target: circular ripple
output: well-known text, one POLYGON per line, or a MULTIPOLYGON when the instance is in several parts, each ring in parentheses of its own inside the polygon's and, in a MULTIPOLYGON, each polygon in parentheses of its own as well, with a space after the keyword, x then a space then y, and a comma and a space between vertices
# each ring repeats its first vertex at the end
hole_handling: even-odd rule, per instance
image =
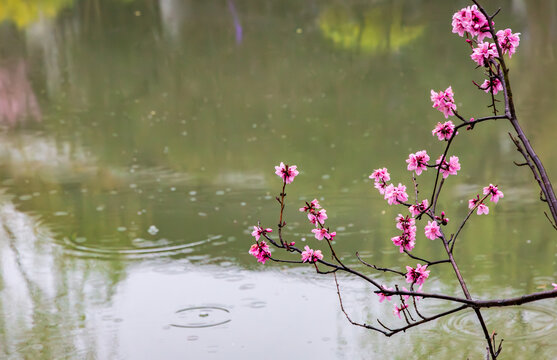
MULTIPOLYGON (((556 329, 557 312, 553 309, 539 305, 524 305, 526 306, 511 307, 500 309, 483 310, 482 313, 490 328, 496 331, 500 337, 508 341, 525 340, 548 336, 556 334, 556 329)), ((481 338, 483 337, 476 315, 473 311, 465 311, 446 318, 442 323, 443 331, 452 334, 458 333, 472 339, 481 338)))
POLYGON ((212 306, 203 306, 199 307, 192 307, 183 309, 176 311, 176 321, 170 325, 175 327, 186 328, 201 328, 219 326, 227 323, 231 321, 229 314, 229 310, 225 308, 212 306))

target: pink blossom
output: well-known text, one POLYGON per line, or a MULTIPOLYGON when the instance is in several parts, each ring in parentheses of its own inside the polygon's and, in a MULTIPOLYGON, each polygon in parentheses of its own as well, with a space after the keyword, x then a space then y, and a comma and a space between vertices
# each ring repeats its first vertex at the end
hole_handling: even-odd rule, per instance
POLYGON ((317 226, 319 222, 319 224, 324 225, 325 220, 328 218, 325 208, 320 210, 314 211, 310 211, 307 216, 311 223, 317 226))
POLYGON ((291 166, 285 165, 282 161, 279 166, 275 166, 276 171, 274 172, 280 177, 281 177, 286 184, 290 184, 299 173, 296 169, 298 169, 297 168, 296 164, 291 166))
POLYGON ((511 29, 506 29, 504 30, 499 30, 496 34, 498 42, 503 54, 509 54, 509 59, 515 53, 520 41, 520 33, 515 33, 513 34, 511 29))
POLYGON ((431 90, 431 94, 430 98, 433 103, 432 107, 436 108, 444 114, 445 118, 448 118, 448 116, 453 116, 456 109, 456 106, 454 100, 454 96, 451 85, 444 91, 440 91, 437 93, 433 90, 431 90))
POLYGON ((501 82, 498 78, 494 77, 495 78, 483 80, 484 81, 480 87, 480 89, 484 90, 487 93, 493 93, 495 96, 498 92, 503 90, 503 86, 501 82))
POLYGON ((422 285, 429 276, 430 271, 425 269, 427 269, 427 265, 423 265, 417 264, 417 266, 415 269, 409 266, 406 266, 407 271, 406 278, 406 282, 409 283, 415 283, 418 285, 422 285))
POLYGON ((557 290, 557 283, 552 283, 552 285, 554 288, 554 290, 557 290))
POLYGON ((306 206, 299 208, 299 210, 300 212, 304 212, 311 211, 316 209, 320 209, 321 207, 317 199, 313 199, 309 204, 307 203, 306 202, 306 206))
POLYGON ((402 235, 395 237, 391 238, 391 240, 396 246, 400 246, 399 247, 400 254, 404 252, 404 250, 411 251, 412 251, 415 246, 415 233, 414 233, 413 237, 411 233, 403 233, 402 235))
POLYGON ((387 168, 381 168, 383 169, 378 169, 374 170, 372 174, 368 177, 371 179, 375 179, 376 182, 385 182, 390 181, 390 175, 387 170, 387 168))
MULTIPOLYGON (((402 295, 402 297, 406 302, 410 297, 410 295, 402 295)), ((404 287, 402 287, 402 290, 408 292, 410 291, 404 287)))
POLYGON ((393 184, 388 185, 385 189, 385 193, 384 197, 388 202, 389 205, 405 202, 408 200, 408 195, 406 192, 406 186, 405 186, 400 183, 399 184, 396 188, 393 184))
POLYGON ((425 199, 420 203, 415 205, 411 205, 409 208, 409 210, 412 216, 416 216, 418 215, 427 208, 429 204, 427 199, 425 199))
MULTIPOLYGON (((447 162, 445 158, 440 166, 440 172, 442 173, 443 177, 444 178, 446 178, 450 175, 457 175, 457 171, 461 169, 460 163, 459 162, 459 158, 456 156, 451 156, 449 162, 447 162)), ((442 155, 437 159, 436 164, 440 165, 442 157, 442 155)))
POLYGON ((404 217, 402 214, 398 214, 398 215, 395 219, 397 222, 396 227, 400 230, 406 230, 413 226, 415 226, 415 219, 408 216, 404 217))
POLYGON ((434 136, 438 135, 437 136, 440 141, 447 140, 448 140, 452 137, 455 130, 455 126, 452 121, 448 121, 444 123, 438 122, 437 126, 432 130, 432 135, 434 136))
POLYGON ((384 196, 387 186, 386 182, 375 182, 374 185, 375 188, 378 189, 379 193, 384 196))
POLYGON ((315 234, 315 238, 318 240, 323 240, 323 238, 329 238, 328 230, 326 228, 322 228, 320 229, 314 229, 311 231, 315 234))
POLYGON ((442 236, 441 231, 440 233, 440 228, 436 221, 428 221, 428 225, 425 226, 425 235, 428 239, 433 240, 437 238, 442 236))
POLYGON ((337 234, 335 233, 337 232, 332 232, 328 234, 329 238, 328 236, 328 240, 333 241, 337 234))
POLYGON ((407 304, 401 305, 399 308, 395 303, 393 309, 393 314, 397 316, 400 320, 401 318, 400 312, 407 308, 408 308, 409 305, 407 304))
POLYGON ((483 42, 478 44, 478 47, 473 49, 473 52, 470 57, 480 66, 488 66, 490 60, 497 57, 497 49, 495 43, 483 42))
POLYGON ((488 214, 489 214, 489 207, 482 203, 479 205, 478 206, 477 211, 477 215, 488 214))
POLYGON ((316 250, 310 249, 310 247, 306 245, 304 248, 306 250, 302 252, 301 255, 302 262, 308 262, 313 263, 317 261, 318 260, 322 260, 323 256, 321 250, 316 250))
POLYGON ((410 171, 414 170, 418 177, 422 172, 427 170, 428 162, 430 158, 425 150, 416 152, 415 154, 410 154, 409 157, 406 161, 408 164, 407 169, 410 171))
MULTIPOLYGON (((379 296, 379 301, 380 303, 384 301, 386 299, 387 301, 391 301, 392 296, 388 296, 383 293, 380 292, 376 294, 379 296)), ((383 285, 380 287, 385 290, 391 291, 393 290, 392 286, 391 288, 387 288, 383 285)))
POLYGON ((482 41, 486 37, 491 37, 489 30, 489 23, 486 17, 478 9, 476 5, 470 6, 460 10, 455 13, 452 18, 453 33, 458 33, 459 36, 463 37, 465 32, 473 36, 478 36, 478 41, 482 41))
POLYGON ((254 239, 257 241, 259 240, 261 236, 266 234, 272 232, 272 230, 273 229, 269 228, 264 229, 259 226, 254 226, 254 229, 251 235, 256 238, 254 239))
POLYGON ((477 194, 476 198, 473 198, 468 201, 469 205, 468 204, 469 209, 473 209, 479 201, 479 197, 477 194))
POLYGON ((490 194, 491 196, 490 200, 495 203, 497 203, 499 199, 504 197, 504 194, 498 189, 497 185, 490 184, 488 187, 484 187, 483 190, 483 194, 486 195, 490 194))
POLYGON ((271 253, 268 245, 267 245, 265 241, 261 241, 259 242, 254 244, 250 247, 249 254, 254 255, 252 256, 256 257, 257 261, 263 264, 264 264, 271 255, 271 253))

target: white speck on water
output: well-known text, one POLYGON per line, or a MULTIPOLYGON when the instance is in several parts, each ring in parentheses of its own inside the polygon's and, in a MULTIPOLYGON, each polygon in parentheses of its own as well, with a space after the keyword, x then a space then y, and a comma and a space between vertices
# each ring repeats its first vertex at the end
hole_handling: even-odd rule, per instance
POLYGON ((133 189, 137 188, 137 184, 136 184, 133 183, 128 186, 132 189, 133 189))
POLYGON ((75 237, 75 242, 78 243, 82 243, 86 242, 87 238, 86 240, 86 237, 77 237, 76 239, 75 237))
POLYGON ((207 215, 207 214, 203 212, 199 212, 198 215, 202 217, 208 216, 207 215))
POLYGON ((154 236, 155 235, 159 232, 159 230, 155 225, 151 225, 148 229, 147 231, 149 234, 154 236))
POLYGON ((57 211, 59 212, 55 212, 54 215, 55 216, 67 216, 68 214, 68 212, 62 211, 57 211))
POLYGON ((96 210, 99 211, 99 212, 104 210, 105 208, 105 206, 104 205, 100 205, 96 207, 96 210))
POLYGON ((529 239, 525 241, 527 242, 525 243, 530 244, 531 242, 531 240, 529 239))
POLYGON ((197 194, 197 192, 193 190, 189 192, 189 195, 193 196, 197 194))
POLYGON ((19 197, 19 200, 26 201, 26 200, 30 200, 32 197, 32 195, 23 195, 19 197))
POLYGON ((175 187, 171 187, 170 190, 171 191, 173 192, 177 190, 176 189, 175 187))
POLYGON ((245 202, 241 202, 240 204, 241 206, 245 206, 248 204, 245 202))
POLYGON ((195 197, 191 197, 190 200, 191 202, 195 202, 197 199, 195 197))
POLYGON ((330 179, 330 175, 329 174, 325 174, 320 177, 324 180, 326 180, 330 179))
POLYGON ((163 150, 164 155, 165 154, 168 154, 169 150, 168 146, 165 146, 163 150))
POLYGON ((121 232, 125 232, 127 229, 126 227, 122 226, 121 226, 117 228, 117 231, 121 232))
POLYGON ((221 196, 225 194, 225 191, 223 190, 218 190, 214 193, 217 195, 221 196))
POLYGON ((338 226, 336 230, 340 232, 341 231, 345 231, 346 229, 346 227, 344 226, 338 226))

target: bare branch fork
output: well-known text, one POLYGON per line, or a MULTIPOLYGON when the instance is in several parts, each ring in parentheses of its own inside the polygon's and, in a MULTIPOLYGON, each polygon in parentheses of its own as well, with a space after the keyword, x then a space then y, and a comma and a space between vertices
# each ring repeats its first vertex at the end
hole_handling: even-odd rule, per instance
MULTIPOLYGON (((365 268, 375 273, 388 273, 405 278, 411 289, 387 288, 378 281, 376 277, 354 268, 341 260, 334 248, 334 233, 324 226, 324 221, 327 217, 316 200, 306 204, 300 211, 308 212, 308 217, 315 226, 314 232, 317 239, 326 241, 331 260, 324 260, 320 250, 311 250, 308 245, 302 250, 284 239, 283 228, 287 226, 284 217, 284 211, 286 203, 286 185, 292 182, 297 173, 295 166, 281 165, 276 172, 283 180, 282 190, 276 199, 280 205, 280 213, 278 227, 278 242, 268 234, 273 230, 255 227, 256 244, 252 245, 250 253, 263 263, 267 260, 284 263, 308 263, 314 266, 316 272, 320 274, 333 274, 341 310, 351 324, 381 333, 388 337, 396 334, 466 309, 473 309, 486 340, 487 359, 496 360, 501 353, 503 338, 497 344, 495 331, 491 335, 481 312, 484 308, 515 306, 545 299, 557 298, 557 285, 553 290, 538 292, 510 298, 481 300, 473 297, 454 257, 454 252, 457 239, 475 211, 481 212, 484 203, 491 194, 484 189, 484 197, 470 200, 470 209, 458 226, 455 233, 447 236, 440 226, 448 225, 444 213, 438 214, 436 209, 446 177, 447 166, 445 161, 459 129, 473 130, 478 125, 488 121, 507 120, 512 124, 515 134, 509 133, 510 138, 525 161, 516 165, 529 167, 540 189, 540 199, 547 203, 551 217, 545 212, 546 216, 553 228, 557 231, 557 200, 552 186, 544 167, 518 122, 508 75, 509 71, 503 56, 504 52, 499 43, 493 24, 493 20, 500 10, 490 16, 476 0, 472 0, 489 24, 482 31, 491 35, 497 50, 497 55, 485 61, 484 66, 489 82, 499 81, 502 86, 504 111, 502 115, 497 114, 495 92, 491 89, 490 106, 493 115, 468 120, 454 108, 450 112, 461 121, 446 138, 444 150, 436 165, 422 165, 436 169, 435 180, 428 199, 419 204, 416 176, 412 176, 415 203, 407 203, 408 195, 403 199, 396 199, 395 204, 409 207, 414 217, 400 220, 410 226, 414 224, 424 216, 430 220, 427 225, 434 224, 438 231, 432 238, 443 247, 446 257, 439 260, 428 260, 410 253, 413 247, 407 248, 400 244, 400 253, 404 252, 408 257, 423 263, 422 270, 435 265, 450 264, 462 291, 461 297, 435 293, 421 292, 421 284, 411 271, 418 271, 407 266, 407 273, 400 269, 384 267, 369 263, 356 252, 355 257, 365 268), (386 326, 380 319, 376 319, 377 325, 358 322, 352 319, 344 305, 336 273, 346 273, 361 279, 369 284, 382 301, 395 296, 399 298, 401 306, 394 305, 394 313, 407 324, 394 328, 386 326), (418 304, 433 299, 457 304, 457 307, 430 315, 423 315, 419 308, 418 304), (273 256, 263 240, 259 240, 260 235, 276 248, 301 255, 302 260, 279 259, 273 256), (415 213, 411 208, 421 206, 415 213)), ((471 45, 476 42, 467 35, 466 41, 471 45)), ((385 186, 390 178, 376 185, 385 186)), ((487 90, 481 86, 474 83, 479 90, 487 90)))

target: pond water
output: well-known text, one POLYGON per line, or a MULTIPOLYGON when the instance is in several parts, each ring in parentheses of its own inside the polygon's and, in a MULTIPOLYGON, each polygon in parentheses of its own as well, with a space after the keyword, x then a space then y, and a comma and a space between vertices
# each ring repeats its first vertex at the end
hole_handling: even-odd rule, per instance
MULTIPOLYGON (((473 313, 463 312, 389 338, 350 325, 340 310, 333 278, 316 274, 309 265, 258 264, 247 252, 252 242, 251 227, 259 222, 270 227, 277 223, 279 208, 274 198, 282 186, 273 169, 281 160, 298 166, 302 173, 288 189, 286 237, 299 244, 319 247, 304 216, 296 209, 316 197, 328 211, 328 225, 337 231, 337 250, 342 259, 363 271, 353 253, 375 264, 402 267, 415 264, 400 256, 389 239, 397 234, 393 220, 400 210, 386 205, 367 178, 372 169, 388 166, 395 181, 411 183, 405 160, 411 151, 441 152, 442 144, 430 135, 433 126, 444 118, 430 104, 429 91, 453 86, 459 108, 466 117, 488 115, 488 99, 471 84, 484 80, 463 40, 450 32, 450 17, 466 2, 426 1, 317 1, 69 0, 35 1, 2 0, 0 19, 0 359, 190 359, 271 358, 368 359, 372 358, 475 359, 484 357, 484 343, 473 313)), ((462 162, 461 176, 449 178, 440 204, 455 224, 467 213, 467 200, 491 182, 499 185, 506 195, 486 216, 475 217, 462 234, 456 256, 474 297, 487 299, 518 295, 550 288, 557 276, 557 244, 530 172, 512 164, 521 159, 507 136, 509 125, 499 121, 460 135, 453 149, 462 162)), ((557 154, 555 150, 557 78, 557 7, 553 2, 516 0, 489 2, 503 8, 496 23, 522 33, 519 50, 509 62, 519 117, 552 178, 557 179, 557 154)), ((489 328, 505 338, 503 359, 557 358, 556 301, 543 301, 522 307, 485 311, 489 328)), ((345 306, 353 319, 369 323, 380 317, 393 326, 402 325, 391 313, 391 304, 379 303, 371 288, 351 277, 339 276, 345 306)), ((424 290, 462 295, 449 267, 434 267, 424 290)), ((443 248, 419 235, 415 253, 433 259, 443 256, 443 248)), ((424 300, 422 312, 432 314, 451 305, 424 300)), ((434 178, 431 171, 420 177, 424 193, 434 178)), ((388 284, 394 278, 381 274, 370 275, 388 284)))

